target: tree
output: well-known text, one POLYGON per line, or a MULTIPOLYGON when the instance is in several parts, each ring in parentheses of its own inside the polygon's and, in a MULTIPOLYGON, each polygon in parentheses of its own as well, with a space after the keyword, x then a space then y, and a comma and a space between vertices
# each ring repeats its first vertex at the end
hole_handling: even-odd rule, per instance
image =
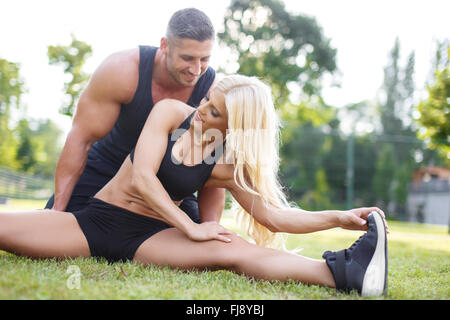
POLYGON ((280 169, 283 182, 288 186, 290 196, 295 199, 299 199, 306 192, 319 187, 317 183, 317 172, 323 165, 323 157, 328 139, 325 129, 335 117, 335 110, 329 106, 324 105, 319 103, 312 106, 307 104, 310 102, 303 102, 297 105, 288 103, 280 111, 281 117, 285 120, 286 124, 282 131, 282 138, 283 142, 280 152, 282 160, 280 169))
POLYGON ((399 64, 400 54, 400 42, 397 37, 393 48, 390 53, 390 59, 384 70, 384 81, 381 90, 383 94, 379 105, 380 109, 382 130, 383 134, 388 135, 392 135, 405 134, 408 129, 411 129, 412 119, 412 104, 411 100, 415 89, 413 79, 415 60, 415 55, 413 51, 409 54, 407 64, 403 70, 399 64))
POLYGON ((420 138, 430 141, 429 145, 431 148, 440 150, 450 167, 450 109, 449 105, 450 97, 450 44, 439 43, 437 49, 434 76, 434 83, 430 83, 427 87, 428 94, 428 98, 420 102, 416 107, 420 114, 420 118, 416 120, 422 128, 420 138), (440 54, 445 47, 446 55, 440 54))
POLYGON ((311 210, 322 210, 329 209, 331 206, 330 196, 330 192, 326 177, 326 174, 323 168, 321 168, 316 171, 315 180, 315 188, 305 193, 301 198, 300 202, 303 208, 311 210))
POLYGON ((18 141, 16 159, 19 164, 19 170, 32 173, 34 171, 37 164, 36 153, 36 148, 33 142, 33 133, 29 125, 29 121, 25 119, 21 119, 18 123, 16 130, 18 134, 18 141))
POLYGON ((20 67, 18 63, 9 62, 8 60, 0 58, 0 116, 9 115, 9 111, 11 106, 18 108, 20 105, 20 100, 21 96, 25 91, 24 86, 24 82, 19 73, 20 67))
POLYGON ((49 177, 53 176, 56 165, 62 145, 60 139, 62 132, 53 121, 48 119, 44 120, 33 120, 21 119, 15 129, 17 137, 17 153, 16 158, 19 170, 31 174, 49 177))
POLYGON ((224 17, 224 31, 219 33, 220 44, 227 50, 231 51, 230 57, 235 57, 238 67, 233 72, 259 77, 271 86, 275 104, 284 122, 284 129, 282 133, 283 145, 281 149, 281 177, 284 184, 289 186, 290 197, 299 200, 303 195, 306 205, 317 207, 326 206, 328 191, 326 172, 321 170, 323 149, 326 136, 320 126, 324 125, 334 117, 334 110, 324 102, 321 96, 321 81, 324 74, 336 71, 336 49, 331 48, 329 40, 324 37, 322 30, 314 18, 287 12, 282 2, 275 0, 232 0, 224 17))
POLYGON ((374 177, 373 182, 373 188, 378 200, 382 201, 384 205, 388 205, 391 199, 391 194, 393 190, 393 180, 395 175, 396 167, 394 151, 394 147, 390 144, 383 144, 381 148, 380 153, 377 159, 374 177))
POLYGON ((52 65, 62 65, 64 68, 64 73, 70 76, 72 80, 65 82, 64 91, 68 97, 68 101, 64 103, 60 109, 60 113, 72 117, 76 106, 77 100, 86 84, 90 76, 82 70, 87 58, 91 55, 92 51, 91 46, 84 42, 77 39, 72 34, 72 43, 68 46, 59 45, 55 46, 48 46, 48 53, 49 63, 52 65))
MULTIPOLYGON (((289 196, 294 199, 300 199, 304 193, 316 188, 316 173, 322 166, 322 149, 327 136, 322 132, 320 127, 315 127, 310 123, 296 127, 292 126, 286 129, 291 136, 288 142, 283 144, 280 151, 282 160, 280 169, 283 182, 288 188, 289 196)), ((282 133, 286 134, 287 132, 282 133)))
POLYGON ((22 94, 25 93, 24 82, 20 75, 20 68, 19 64, 11 62, 5 59, 0 58, 0 166, 8 166, 12 168, 17 168, 18 166, 16 159, 16 142, 13 131, 10 127, 10 114, 11 108, 19 108, 22 94))
POLYGON ((35 173, 43 176, 52 177, 56 168, 56 166, 62 147, 61 137, 63 132, 53 121, 48 119, 46 120, 42 120, 37 123, 37 129, 33 131, 33 136, 35 139, 37 165, 35 173))
POLYGON ((314 18, 302 15, 295 15, 286 11, 284 6, 279 0, 232 0, 224 17, 225 30, 217 35, 224 45, 232 50, 239 64, 238 73, 264 78, 272 86, 276 105, 282 105, 288 101, 290 92, 289 85, 297 85, 307 97, 320 94, 322 75, 327 72, 332 73, 336 68, 336 49, 331 48, 329 40, 325 38, 320 27, 314 18))
POLYGON ((390 215, 404 215, 408 184, 413 172, 419 165, 414 155, 423 148, 421 141, 417 139, 417 129, 413 120, 413 101, 415 88, 414 79, 415 53, 411 52, 407 58, 406 64, 402 68, 400 60, 400 40, 397 38, 392 49, 389 54, 389 59, 384 71, 384 80, 380 92, 379 105, 381 130, 373 137, 377 142, 377 159, 373 181, 373 185, 377 200, 382 201, 385 206, 389 206, 390 215))

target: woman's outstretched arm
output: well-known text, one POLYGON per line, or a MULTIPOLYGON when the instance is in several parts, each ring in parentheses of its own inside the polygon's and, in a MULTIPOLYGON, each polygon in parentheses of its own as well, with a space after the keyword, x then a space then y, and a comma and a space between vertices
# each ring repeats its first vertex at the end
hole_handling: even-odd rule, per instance
POLYGON ((278 208, 271 206, 266 206, 260 197, 252 194, 242 189, 235 183, 233 179, 227 181, 227 188, 239 204, 259 222, 273 232, 281 232, 297 234, 308 233, 339 227, 352 230, 367 230, 366 221, 369 214, 373 211, 379 211, 384 218, 384 212, 380 209, 375 207, 359 208, 344 211, 336 210, 314 211, 309 211, 297 208, 278 208))

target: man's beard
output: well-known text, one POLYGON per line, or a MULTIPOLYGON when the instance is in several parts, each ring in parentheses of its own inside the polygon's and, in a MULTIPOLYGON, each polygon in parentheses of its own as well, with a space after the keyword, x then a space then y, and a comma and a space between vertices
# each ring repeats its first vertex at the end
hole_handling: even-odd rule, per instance
POLYGON ((184 87, 191 87, 195 86, 198 80, 201 75, 194 81, 191 83, 186 83, 182 81, 179 77, 177 77, 176 73, 172 71, 172 70, 169 66, 170 64, 168 60, 166 62, 166 68, 168 71, 168 72, 174 81, 178 84, 184 87))

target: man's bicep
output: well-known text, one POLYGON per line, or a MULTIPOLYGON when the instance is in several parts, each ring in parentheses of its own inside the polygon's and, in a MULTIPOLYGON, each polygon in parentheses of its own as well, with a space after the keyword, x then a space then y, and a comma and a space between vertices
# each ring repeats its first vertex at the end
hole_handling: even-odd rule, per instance
POLYGON ((113 127, 120 113, 120 103, 119 103, 105 99, 105 100, 98 99, 90 96, 88 92, 84 92, 78 103, 77 110, 73 122, 73 128, 85 137, 85 139, 93 142, 101 139, 109 133, 113 127))
POLYGON ((127 102, 130 98, 130 87, 136 87, 135 80, 131 72, 126 73, 126 70, 133 70, 133 64, 124 59, 120 60, 122 53, 118 53, 110 56, 95 70, 87 86, 83 91, 80 97, 73 123, 75 127, 79 127, 86 138, 93 141, 99 140, 108 134, 113 127, 119 116, 121 105, 127 102), (123 63, 117 63, 123 61, 123 63))

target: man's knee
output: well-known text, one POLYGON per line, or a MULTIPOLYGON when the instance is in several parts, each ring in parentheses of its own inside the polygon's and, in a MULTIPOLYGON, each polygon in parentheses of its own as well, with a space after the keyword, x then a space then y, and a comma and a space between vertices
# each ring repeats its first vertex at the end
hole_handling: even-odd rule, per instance
POLYGON ((185 212, 194 222, 199 223, 200 223, 200 220, 198 203, 197 199, 193 195, 184 199, 182 203, 180 204, 179 208, 185 212))
POLYGON ((45 206, 45 209, 51 209, 53 207, 54 203, 54 196, 53 194, 47 202, 45 206))

